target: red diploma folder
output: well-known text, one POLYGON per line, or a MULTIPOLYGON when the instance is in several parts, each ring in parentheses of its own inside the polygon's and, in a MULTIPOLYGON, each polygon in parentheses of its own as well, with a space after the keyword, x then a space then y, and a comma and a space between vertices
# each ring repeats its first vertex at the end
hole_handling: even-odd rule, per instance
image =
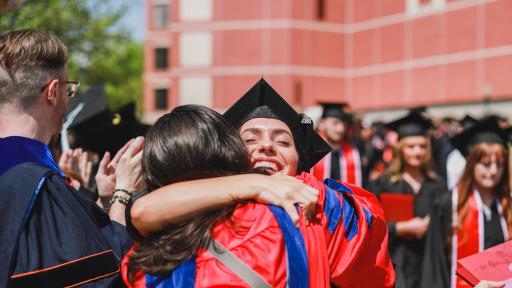
POLYGON ((406 221, 412 219, 414 216, 414 212, 413 195, 393 193, 380 193, 380 200, 386 216, 386 220, 392 222, 406 221))
POLYGON ((512 241, 509 241, 502 244, 498 245, 476 254, 464 258, 457 261, 457 265, 456 274, 461 277, 470 284, 474 286, 483 280, 494 281, 504 281, 507 287, 512 287, 512 241))

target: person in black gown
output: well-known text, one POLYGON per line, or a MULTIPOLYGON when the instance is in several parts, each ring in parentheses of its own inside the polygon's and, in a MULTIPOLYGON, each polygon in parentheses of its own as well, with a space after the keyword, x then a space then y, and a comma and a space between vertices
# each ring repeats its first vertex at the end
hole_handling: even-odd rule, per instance
MULTIPOLYGON (((66 66, 67 48, 54 34, 33 30, 19 30, 3 34, 0 38, 0 226, 0 287, 108 287, 122 287, 118 273, 120 260, 132 242, 123 225, 126 202, 114 199, 109 216, 99 207, 65 182, 64 175, 52 157, 48 144, 52 136, 60 132, 68 98, 73 97, 80 83, 68 80, 66 66)), ((143 144, 139 141, 140 150, 143 144)))
POLYGON ((422 287, 471 287, 459 277, 455 277, 456 260, 476 253, 509 240, 512 223, 511 197, 508 183, 508 152, 505 144, 507 135, 498 125, 496 119, 488 118, 479 122, 474 126, 453 138, 452 143, 466 157, 467 163, 460 181, 450 195, 444 195, 435 204, 431 219, 431 226, 426 238, 426 250, 422 274, 424 279, 429 279, 429 283, 423 283, 422 287))
POLYGON ((444 182, 430 169, 431 162, 430 142, 427 136, 428 129, 432 127, 431 121, 418 113, 411 113, 404 117, 387 124, 387 128, 397 132, 399 140, 394 150, 394 158, 386 172, 369 185, 369 189, 379 197, 381 193, 393 193, 413 195, 414 213, 414 218, 406 221, 394 222, 388 221, 389 239, 389 251, 396 270, 401 272, 404 279, 405 287, 419 287, 421 280, 421 267, 424 250, 424 239, 429 223, 429 214, 435 201, 440 195, 447 194, 444 182))

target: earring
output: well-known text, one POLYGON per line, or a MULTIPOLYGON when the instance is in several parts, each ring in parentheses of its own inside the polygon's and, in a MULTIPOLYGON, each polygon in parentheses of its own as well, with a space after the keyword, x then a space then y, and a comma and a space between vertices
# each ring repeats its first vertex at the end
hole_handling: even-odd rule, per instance
POLYGON ((56 98, 56 93, 54 92, 52 93, 48 93, 48 100, 53 102, 56 98))

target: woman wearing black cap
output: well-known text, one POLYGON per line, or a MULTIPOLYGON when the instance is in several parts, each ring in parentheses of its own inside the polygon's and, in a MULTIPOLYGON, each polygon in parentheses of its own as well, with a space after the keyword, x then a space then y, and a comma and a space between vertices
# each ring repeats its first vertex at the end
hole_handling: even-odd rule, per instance
POLYGON ((439 180, 430 167, 431 155, 430 142, 427 135, 428 129, 432 126, 431 122, 419 113, 411 113, 406 116, 385 125, 398 133, 399 141, 395 147, 393 160, 386 172, 369 185, 369 190, 373 192, 385 203, 386 197, 390 197, 391 206, 384 205, 388 219, 389 241, 389 249, 393 265, 402 272, 407 287, 419 287, 421 280, 421 268, 424 251, 424 237, 427 231, 429 223, 429 214, 435 200, 440 195, 447 193, 444 182, 439 180), (389 217, 390 210, 407 209, 411 211, 411 215, 406 215, 400 218, 389 217), (403 205, 408 205, 413 207, 400 207, 401 204, 392 202, 397 201, 396 194, 405 195, 400 197, 408 199, 403 205))
POLYGON ((436 202, 432 214, 431 223, 426 242, 425 265, 423 265, 423 277, 429 279, 429 283, 424 283, 423 287, 470 287, 462 278, 454 276, 457 260, 482 251, 486 249, 509 240, 512 226, 512 212, 509 182, 507 141, 507 136, 504 130, 499 127, 496 119, 486 118, 452 139, 452 143, 466 158, 467 162, 462 176, 458 184, 450 195, 445 195, 436 202))
MULTIPOLYGON (((261 80, 224 115, 240 132, 250 155, 254 167, 264 168, 271 174, 284 173, 291 176, 308 170, 314 163, 328 152, 329 148, 313 130, 311 120, 296 113, 265 81, 261 80)), ((318 223, 326 211, 319 211, 322 202, 327 201, 337 207, 336 200, 339 196, 355 197, 350 200, 343 202, 342 209, 329 216, 327 223, 335 219, 341 220, 343 210, 347 212, 343 217, 343 237, 326 234, 329 253, 328 263, 319 262, 309 267, 310 284, 325 281, 318 278, 324 269, 328 269, 331 281, 338 285, 346 286, 350 283, 362 287, 388 287, 394 284, 394 276, 387 252, 385 240, 387 234, 381 218, 377 215, 372 215, 374 206, 367 208, 362 204, 365 200, 355 196, 362 189, 355 187, 347 187, 335 182, 328 184, 335 188, 329 191, 341 190, 336 198, 323 196, 324 186, 304 172, 299 179, 319 190, 319 205, 313 211, 314 216, 311 223, 318 223), (373 273, 373 278, 364 277, 368 273, 373 273), (350 209, 353 204, 355 209, 350 209)), ((253 199, 267 203, 271 200, 241 190, 247 189, 247 183, 239 183, 249 179, 257 176, 245 175, 176 184, 162 188, 135 202, 131 214, 137 229, 147 235, 162 228, 165 223, 176 223, 187 219, 200 212, 234 203, 240 199, 253 199), (200 193, 205 197, 198 197, 190 193, 185 197, 177 194, 194 190, 201 191, 216 191, 220 193, 200 193), (161 213, 156 217, 152 216, 155 212, 161 213), (180 210, 178 214, 171 210, 180 210), (232 191, 226 194, 225 190, 232 191)), ((314 259, 317 252, 325 244, 306 241, 308 259, 314 259)), ((320 227, 314 225, 305 227, 301 223, 301 231, 308 236, 320 227)), ((278 179, 290 181, 286 176, 273 176, 278 179)), ((293 201, 287 212, 294 211, 293 201)), ((288 204, 283 201, 276 204, 284 205, 286 210, 288 204)), ((258 178, 262 184, 266 180, 258 178)), ((250 192, 255 189, 249 185, 250 192)), ((263 185, 251 185, 257 187, 263 185)))

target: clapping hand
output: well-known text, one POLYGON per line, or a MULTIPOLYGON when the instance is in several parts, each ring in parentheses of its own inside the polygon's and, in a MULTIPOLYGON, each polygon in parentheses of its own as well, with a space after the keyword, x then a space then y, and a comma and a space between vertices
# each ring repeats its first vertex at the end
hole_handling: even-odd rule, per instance
POLYGON ((123 189, 131 193, 135 191, 139 191, 144 188, 144 181, 142 180, 141 169, 141 163, 144 145, 144 137, 136 137, 126 150, 124 150, 116 164, 115 172, 117 181, 116 186, 118 188, 123 189))
POLYGON ((98 193, 101 198, 112 197, 112 194, 116 185, 116 175, 115 173, 116 167, 120 159, 123 154, 130 146, 134 141, 134 139, 132 139, 123 146, 116 154, 112 160, 109 152, 105 152, 100 162, 97 173, 95 177, 96 182, 98 190, 98 193))
POLYGON ((85 188, 89 188, 89 182, 92 169, 92 161, 89 160, 88 153, 80 148, 72 150, 68 150, 62 153, 61 157, 59 160, 59 166, 67 177, 68 177, 79 182, 79 184, 85 188))

